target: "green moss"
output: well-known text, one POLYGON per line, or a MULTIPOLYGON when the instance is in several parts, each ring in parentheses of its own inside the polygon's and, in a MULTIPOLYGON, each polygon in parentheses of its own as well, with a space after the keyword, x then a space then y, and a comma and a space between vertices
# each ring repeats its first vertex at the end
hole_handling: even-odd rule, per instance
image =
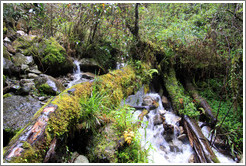
POLYGON ((5 94, 4 93, 3 98, 11 97, 13 95, 9 93, 5 94))
POLYGON ((44 43, 46 47, 45 48, 42 60, 41 60, 42 62, 47 64, 48 63, 54 64, 58 63, 61 64, 65 62, 66 58, 65 59, 66 51, 55 39, 51 37, 49 40, 45 40, 45 43, 44 43))
POLYGON ((7 34, 8 29, 5 27, 3 29, 3 34, 7 34))
POLYGON ((45 84, 42 84, 37 87, 40 93, 43 94, 52 95, 56 95, 56 91, 55 93, 54 91, 51 86, 50 87, 47 83, 43 83, 45 84))
POLYGON ((170 69, 169 67, 169 72, 164 73, 164 76, 165 86, 172 100, 173 106, 175 111, 180 114, 184 114, 189 116, 193 118, 197 118, 200 114, 199 111, 197 111, 195 106, 192 100, 189 96, 185 94, 184 88, 181 83, 177 80, 174 68, 172 66, 170 69))

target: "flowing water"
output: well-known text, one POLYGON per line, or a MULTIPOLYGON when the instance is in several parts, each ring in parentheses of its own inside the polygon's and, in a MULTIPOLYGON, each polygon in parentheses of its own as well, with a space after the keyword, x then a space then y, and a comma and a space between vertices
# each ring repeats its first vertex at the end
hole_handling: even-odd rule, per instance
POLYGON ((73 79, 72 81, 68 83, 67 88, 69 88, 74 85, 77 84, 88 81, 88 79, 82 78, 82 71, 80 69, 80 62, 77 60, 74 61, 75 67, 73 71, 73 79))
MULTIPOLYGON (((150 154, 148 158, 150 163, 157 163, 161 164, 168 163, 188 163, 194 152, 191 146, 187 137, 185 139, 179 140, 177 136, 180 134, 180 130, 179 123, 180 117, 176 115, 170 110, 165 110, 162 104, 161 97, 156 93, 152 93, 144 94, 143 88, 142 88, 134 95, 129 96, 124 103, 134 106, 141 106, 143 102, 144 97, 149 96, 154 99, 157 99, 159 106, 155 110, 151 110, 144 118, 142 124, 141 122, 142 127, 138 128, 141 135, 141 143, 144 148, 149 150, 149 154, 150 154), (174 130, 173 134, 169 136, 165 135, 165 130, 163 124, 155 125, 154 120, 156 116, 165 116, 165 122, 170 125, 174 126, 174 130)), ((213 149, 219 160, 223 163, 231 163, 235 161, 213 149)), ((142 111, 141 110, 137 110, 132 113, 137 122, 137 120, 142 111)), ((206 137, 206 132, 206 128, 203 128, 203 131, 206 137)))

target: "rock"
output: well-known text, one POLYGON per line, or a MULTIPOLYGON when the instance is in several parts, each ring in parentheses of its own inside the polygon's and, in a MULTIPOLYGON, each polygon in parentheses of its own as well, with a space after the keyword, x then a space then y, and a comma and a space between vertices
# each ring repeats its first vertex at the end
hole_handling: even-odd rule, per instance
POLYGON ((7 75, 11 77, 14 76, 19 76, 20 72, 20 67, 16 66, 12 63, 13 62, 7 59, 3 58, 3 72, 6 76, 7 75))
POLYGON ((89 160, 87 159, 88 158, 83 155, 79 155, 75 160, 74 163, 89 163, 89 160))
POLYGON ((166 112, 166 110, 159 110, 159 114, 163 116, 166 112))
POLYGON ((83 58, 79 61, 80 63, 80 67, 81 71, 94 73, 98 74, 104 74, 106 73, 104 68, 92 58, 83 58), (100 73, 99 72, 100 70, 100 73))
POLYGON ((195 155, 193 154, 191 154, 190 159, 189 157, 188 163, 195 163, 195 155))
POLYGON ((39 101, 43 101, 47 99, 47 97, 43 96, 42 96, 38 98, 39 101))
POLYGON ((170 147, 170 151, 173 152, 177 153, 178 152, 182 152, 182 148, 181 150, 178 146, 171 144, 173 145, 168 146, 170 147))
POLYGON ((40 77, 36 74, 32 73, 28 73, 28 78, 35 78, 40 77))
POLYGON ((11 44, 4 44, 4 45, 7 49, 8 52, 12 54, 15 54, 16 52, 16 51, 11 44))
POLYGON ((29 123, 33 116, 40 107, 41 109, 41 105, 39 101, 35 99, 30 96, 25 96, 27 97, 13 95, 11 96, 3 99, 3 129, 8 129, 12 131, 14 131, 18 130, 22 128, 29 123))
POLYGON ((16 30, 17 37, 18 37, 22 36, 27 35, 24 31, 20 30, 18 30, 17 32, 16 30))
POLYGON ((31 87, 27 86, 25 86, 21 87, 21 88, 17 90, 17 94, 20 95, 28 95, 31 90, 31 87))
POLYGON ((65 75, 70 72, 70 74, 73 70, 73 65, 74 67, 73 61, 71 57, 67 56, 66 50, 53 38, 52 37, 48 39, 43 39, 39 42, 35 40, 25 51, 25 55, 30 55, 28 54, 32 53, 35 62, 38 66, 38 69, 43 72, 52 76, 57 77, 61 75, 65 75))
POLYGON ((30 56, 24 56, 23 54, 19 53, 18 53, 14 56, 13 57, 13 64, 14 62, 15 66, 19 66, 24 65, 22 64, 28 65, 32 64, 34 62, 32 57, 30 56))
POLYGON ((169 109, 170 109, 170 105, 168 100, 167 97, 163 96, 162 97, 162 103, 164 108, 169 109))
POLYGON ((4 43, 11 44, 11 40, 7 37, 5 37, 3 41, 4 43))
MULTIPOLYGON (((59 81, 52 77, 44 74, 40 75, 42 77, 36 77, 35 80, 35 85, 36 87, 39 91, 49 95, 56 95, 60 93, 65 90, 65 88, 59 81)), ((30 72, 29 74, 31 74, 30 72)))
POLYGON ((159 115, 161 114, 156 114, 153 119, 154 126, 155 125, 159 125, 163 123, 163 120, 161 116, 159 115))
POLYGON ((186 138, 186 134, 182 134, 178 136, 177 139, 181 140, 182 141, 186 138))
POLYGON ((89 79, 94 79, 95 75, 95 74, 88 72, 84 73, 82 73, 82 78, 89 79))
POLYGON ((153 100, 150 96, 146 96, 143 98, 143 102, 142 105, 144 106, 148 106, 153 104, 153 100))
POLYGON ((3 48, 3 56, 6 60, 7 59, 11 61, 11 54, 8 52, 6 47, 4 45, 3 48))
POLYGON ((162 145, 160 145, 160 150, 165 151, 163 152, 167 153, 167 151, 166 147, 165 147, 162 145))
POLYGON ((28 72, 36 74, 41 74, 42 72, 37 69, 29 69, 28 72))
POLYGON ((179 131, 181 136, 184 132, 184 130, 182 126, 179 126, 179 131))
POLYGON ((174 141, 170 142, 169 147, 170 147, 170 151, 173 152, 182 152, 182 149, 181 148, 183 143, 182 142, 177 140, 172 140, 174 141))
POLYGON ((27 71, 25 70, 29 69, 29 66, 24 64, 21 65, 21 70, 23 71, 27 71))

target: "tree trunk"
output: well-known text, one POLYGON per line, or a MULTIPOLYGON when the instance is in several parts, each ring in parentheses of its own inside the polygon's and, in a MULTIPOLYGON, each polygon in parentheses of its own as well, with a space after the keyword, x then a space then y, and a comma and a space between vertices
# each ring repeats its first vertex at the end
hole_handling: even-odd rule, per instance
POLYGON ((207 140, 203 134, 200 128, 194 119, 189 118, 188 116, 184 115, 184 120, 185 128, 188 134, 190 142, 193 142, 193 147, 201 163, 218 163, 220 162, 217 157, 214 153, 209 144, 207 140))
MULTIPOLYGON (((219 162, 219 161, 209 145, 207 141, 200 128, 195 121, 195 120, 185 115, 184 114, 184 119, 183 117, 185 127, 188 135, 189 139, 191 145, 195 151, 200 161, 201 162, 208 163, 215 162, 219 162)), ((186 98, 183 86, 180 84, 176 77, 175 71, 173 67, 174 66, 170 66, 169 71, 166 71, 163 78, 165 83, 165 86, 171 98, 173 105, 174 111, 178 112, 177 113, 182 115, 179 111, 179 110, 184 108, 183 101, 184 98, 186 98)), ((191 102, 193 101, 188 101, 191 102)))
POLYGON ((204 109, 205 113, 206 117, 207 116, 210 121, 211 128, 214 128, 216 124, 214 123, 216 123, 216 119, 212 112, 212 109, 204 98, 199 95, 195 88, 192 84, 192 83, 186 80, 186 87, 188 91, 192 96, 195 101, 196 102, 204 109))
POLYGON ((9 145, 4 148, 4 152, 3 156, 4 162, 25 162, 29 163, 34 162, 47 162, 53 153, 56 146, 56 142, 65 138, 71 128, 77 124, 79 120, 81 108, 80 103, 81 98, 86 98, 90 97, 93 85, 99 86, 99 90, 104 89, 111 93, 109 98, 107 98, 109 103, 114 106, 118 105, 124 97, 128 96, 133 93, 137 86, 142 85, 141 81, 137 79, 134 69, 129 65, 124 68, 120 70, 116 70, 108 74, 98 77, 97 81, 78 84, 66 90, 59 95, 55 97, 51 100, 36 113, 30 123, 20 130, 10 142, 9 145))

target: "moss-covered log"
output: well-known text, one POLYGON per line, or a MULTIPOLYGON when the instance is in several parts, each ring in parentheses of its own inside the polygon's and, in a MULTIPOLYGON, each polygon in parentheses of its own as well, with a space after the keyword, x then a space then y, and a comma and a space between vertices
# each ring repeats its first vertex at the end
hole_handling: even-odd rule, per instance
POLYGON ((165 86, 171 98, 173 105, 174 110, 179 114, 183 116, 184 115, 185 115, 183 119, 190 141, 190 142, 197 154, 199 159, 200 159, 200 162, 209 162, 207 163, 214 162, 219 162, 219 161, 209 145, 199 126, 197 124, 195 120, 190 117, 194 118, 198 116, 196 109, 194 106, 190 97, 186 95, 183 87, 176 77, 175 71, 173 67, 170 67, 168 72, 167 70, 163 77, 164 78, 165 86), (192 117, 186 116, 189 115, 192 117))
POLYGON ((192 96, 195 101, 204 109, 205 113, 205 114, 207 118, 210 122, 211 127, 214 127, 216 122, 216 119, 212 112, 212 109, 204 98, 199 95, 195 88, 190 81, 186 80, 186 87, 188 91, 192 96))
MULTIPOLYGON (((53 98, 36 113, 30 123, 26 126, 10 141, 9 145, 5 147, 3 156, 4 162, 26 162, 28 163, 33 162, 40 163, 46 161, 45 156, 49 158, 55 141, 51 141, 67 138, 64 135, 68 134, 69 130, 78 123, 80 118, 82 109, 80 103, 81 99, 90 97, 93 87, 100 91, 106 91, 109 97, 107 98, 109 105, 118 105, 123 98, 128 96, 140 87, 143 80, 139 80, 133 67, 129 65, 120 70, 116 70, 105 75, 98 77, 93 81, 75 85, 61 93, 60 95, 53 98)), ((146 69, 149 70, 149 69, 146 64, 146 69)))

